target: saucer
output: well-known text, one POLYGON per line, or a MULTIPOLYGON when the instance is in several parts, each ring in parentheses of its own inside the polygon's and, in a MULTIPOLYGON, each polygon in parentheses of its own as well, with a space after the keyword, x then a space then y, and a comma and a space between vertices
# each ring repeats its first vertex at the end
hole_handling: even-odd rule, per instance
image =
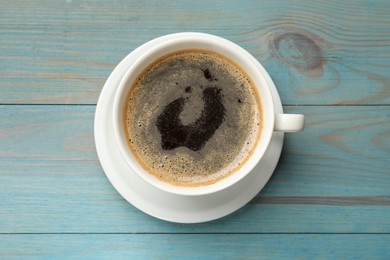
MULTIPOLYGON (((181 223, 199 223, 214 220, 225 216, 237 210, 246 204, 260 192, 271 176, 279 160, 283 144, 284 136, 283 132, 274 132, 268 148, 261 160, 251 172, 233 186, 215 193, 201 196, 185 196, 168 193, 157 188, 146 182, 129 168, 116 145, 112 123, 113 104, 115 93, 121 79, 134 60, 145 51, 161 41, 173 38, 184 34, 189 35, 195 33, 180 33, 163 36, 148 42, 136 49, 124 58, 116 67, 108 78, 101 92, 96 109, 94 127, 95 144, 100 162, 107 177, 117 191, 131 204, 147 214, 166 221, 181 223)), ((271 79, 266 75, 272 94, 276 113, 284 113, 279 95, 275 86, 271 79)), ((256 61, 251 55, 252 60, 256 61)))

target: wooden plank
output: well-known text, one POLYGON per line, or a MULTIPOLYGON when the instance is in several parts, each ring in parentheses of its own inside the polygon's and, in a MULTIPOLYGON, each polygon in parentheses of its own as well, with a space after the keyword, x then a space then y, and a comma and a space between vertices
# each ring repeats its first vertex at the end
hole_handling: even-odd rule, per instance
POLYGON ((264 190, 250 203, 232 215, 210 223, 191 225, 180 225, 164 222, 148 216, 134 208, 121 198, 108 181, 98 162, 93 140, 93 124, 94 106, 8 106, 0 106, 0 227, 0 233, 95 232, 166 232, 183 233, 214 232, 237 233, 245 232, 256 233, 292 233, 313 232, 362 233, 367 232, 390 233, 390 174, 388 165, 390 149, 390 126, 388 122, 390 115, 390 107, 285 107, 288 113, 303 113, 307 116, 305 132, 287 135, 284 150, 279 166, 264 190))
POLYGON ((390 46, 390 2, 385 0, 373 1, 358 0, 351 3, 339 1, 313 2, 308 0, 288 1, 195 1, 117 1, 52 1, 40 0, 32 2, 19 0, 15 1, 1 1, 0 6, 0 104, 95 104, 105 80, 118 62, 128 53, 141 44, 155 37, 170 33, 184 31, 202 31, 222 36, 239 44, 253 54, 266 68, 274 80, 285 104, 390 104, 390 88, 388 75, 390 46))
POLYGON ((0 235, 0 255, 6 259, 51 259, 55 258, 68 259, 167 259, 268 259, 272 258, 281 259, 377 259, 388 259, 390 255, 388 245, 390 241, 390 235, 367 234, 363 235, 337 235, 327 234, 313 235, 271 234, 264 235, 246 234, 229 235, 225 234, 220 235, 192 234, 155 234, 151 235, 145 234, 71 234, 67 235, 50 234, 46 235, 0 235))

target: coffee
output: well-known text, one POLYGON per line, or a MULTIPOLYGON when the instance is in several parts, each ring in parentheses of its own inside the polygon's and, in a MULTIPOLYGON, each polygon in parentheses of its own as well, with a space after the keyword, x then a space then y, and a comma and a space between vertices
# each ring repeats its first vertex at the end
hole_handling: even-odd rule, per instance
POLYGON ((161 58, 150 65, 141 73, 131 87, 126 99, 123 111, 123 126, 127 139, 129 147, 139 163, 147 172, 168 183, 181 186, 200 186, 214 183, 237 171, 240 167, 251 155, 260 137, 263 125, 261 103, 255 87, 245 72, 229 59, 209 50, 190 49, 172 53, 161 58))

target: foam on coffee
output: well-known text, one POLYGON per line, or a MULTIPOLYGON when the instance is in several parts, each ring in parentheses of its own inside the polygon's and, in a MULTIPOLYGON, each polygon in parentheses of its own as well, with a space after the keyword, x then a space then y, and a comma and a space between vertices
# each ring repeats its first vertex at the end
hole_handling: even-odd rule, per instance
POLYGON ((123 124, 127 137, 129 147, 143 168, 151 174, 164 181, 175 185, 186 186, 198 186, 212 184, 237 171, 244 162, 248 159, 260 137, 262 126, 262 111, 259 97, 249 77, 233 62, 213 52, 193 49, 173 53, 159 59, 143 71, 128 93, 123 113, 123 124))

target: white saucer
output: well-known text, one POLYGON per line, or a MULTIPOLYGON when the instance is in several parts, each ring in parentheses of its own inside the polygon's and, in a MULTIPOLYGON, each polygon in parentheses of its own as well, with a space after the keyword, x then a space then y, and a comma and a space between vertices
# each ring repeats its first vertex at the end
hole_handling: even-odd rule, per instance
MULTIPOLYGON (((135 58, 142 54, 144 50, 163 40, 178 36, 169 35, 158 38, 144 44, 133 51, 122 60, 113 71, 105 83, 99 98, 96 109, 94 128, 95 142, 99 159, 106 175, 115 188, 127 201, 140 210, 154 217, 168 221, 182 223, 196 223, 209 221, 223 217, 239 209, 251 200, 265 185, 271 176, 279 160, 283 144, 284 134, 279 132, 274 132, 269 147, 261 160, 254 170, 239 182, 228 188, 213 194, 200 196, 183 196, 171 194, 158 189, 146 182, 130 169, 120 153, 115 141, 112 124, 112 111, 115 92, 122 77, 135 58)), ((267 78, 270 86, 274 101, 276 113, 283 113, 282 105, 276 88, 271 79, 267 78)))

